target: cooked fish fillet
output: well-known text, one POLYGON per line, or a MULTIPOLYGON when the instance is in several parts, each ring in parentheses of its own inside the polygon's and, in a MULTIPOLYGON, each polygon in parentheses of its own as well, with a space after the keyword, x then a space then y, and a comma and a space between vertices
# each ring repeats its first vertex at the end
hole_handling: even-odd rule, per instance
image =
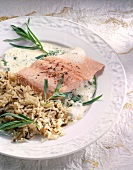
POLYGON ((44 88, 44 79, 48 79, 49 84, 48 93, 52 93, 54 90, 62 75, 63 73, 64 75, 64 81, 60 90, 60 92, 67 92, 71 91, 77 87, 83 82, 88 80, 93 77, 96 72, 100 70, 104 67, 104 65, 85 56, 79 56, 83 54, 81 51, 80 55, 75 54, 71 54, 71 56, 64 54, 65 55, 55 56, 50 56, 46 58, 43 60, 38 60, 31 65, 30 67, 20 70, 17 74, 17 76, 21 84, 27 86, 25 85, 30 85, 35 91, 40 92, 38 93, 43 92, 44 88))

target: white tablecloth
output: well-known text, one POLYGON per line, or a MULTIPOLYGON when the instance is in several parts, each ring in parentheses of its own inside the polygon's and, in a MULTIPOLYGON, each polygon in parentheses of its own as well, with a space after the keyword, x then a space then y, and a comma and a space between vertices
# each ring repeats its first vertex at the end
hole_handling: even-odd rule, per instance
POLYGON ((91 145, 77 153, 64 157, 51 160, 24 160, 16 158, 0 155, 0 170, 44 170, 94 170, 133 170, 133 0, 74 0, 65 0, 27 0, 0 0, 0 21, 10 18, 19 16, 32 15, 55 16, 69 19, 82 24, 100 36, 117 52, 124 67, 126 72, 128 85, 127 90, 127 96, 124 108, 114 126, 103 136, 98 140, 91 145))

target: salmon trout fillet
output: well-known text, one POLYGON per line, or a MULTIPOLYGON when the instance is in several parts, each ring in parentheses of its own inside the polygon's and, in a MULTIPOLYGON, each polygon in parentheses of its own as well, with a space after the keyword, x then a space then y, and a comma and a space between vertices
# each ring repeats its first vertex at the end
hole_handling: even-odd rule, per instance
POLYGON ((29 85, 32 89, 39 93, 43 93, 44 89, 44 79, 48 79, 48 92, 49 94, 53 93, 53 92, 62 76, 63 73, 64 75, 64 79, 61 89, 60 87, 60 92, 69 92, 76 88, 80 86, 80 84, 90 79, 100 70, 104 67, 104 65, 85 56, 82 56, 82 60, 80 59, 83 62, 79 62, 71 61, 67 58, 63 58, 62 56, 51 56, 47 57, 43 60, 38 60, 31 65, 30 67, 22 69, 17 73, 17 77, 18 77, 20 83, 25 86, 29 85))

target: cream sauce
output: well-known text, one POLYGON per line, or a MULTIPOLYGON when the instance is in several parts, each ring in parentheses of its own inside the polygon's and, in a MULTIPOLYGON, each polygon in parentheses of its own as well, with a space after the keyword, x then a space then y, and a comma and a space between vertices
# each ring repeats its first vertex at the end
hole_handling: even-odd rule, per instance
MULTIPOLYGON (((3 58, 1 59, 0 64, 2 69, 7 70, 13 72, 17 72, 22 69, 26 67, 28 67, 38 59, 36 57, 43 55, 43 54, 44 53, 39 50, 32 50, 16 48, 15 47, 6 51, 3 58)), ((74 49, 64 47, 57 45, 49 43, 42 43, 44 47, 48 52, 53 51, 54 51, 57 56, 58 54, 58 57, 63 57, 70 60, 75 63, 81 63, 84 58, 82 57, 86 55, 85 54, 84 50, 80 48, 72 48, 74 49)), ((85 101, 83 102, 90 100, 95 90, 95 85, 94 87, 93 82, 91 86, 88 82, 84 82, 81 86, 74 90, 73 89, 73 94, 76 95, 82 95, 82 101, 85 101)), ((71 114, 74 120, 81 118, 86 109, 88 109, 88 106, 82 106, 82 104, 78 101, 74 103, 72 100, 73 103, 71 108, 70 106, 71 112, 71 114)))
POLYGON ((82 85, 74 90, 73 89, 73 93, 76 95, 79 94, 83 96, 82 99, 83 102, 91 100, 91 98, 94 93, 95 89, 95 85, 93 83, 93 78, 92 80, 92 84, 89 84, 88 81, 81 84, 82 85))
MULTIPOLYGON (((28 67, 38 59, 35 58, 44 54, 44 53, 39 50, 33 50, 17 48, 13 47, 15 48, 12 48, 6 51, 2 59, 1 60, 0 64, 2 68, 2 69, 6 70, 10 70, 12 72, 17 72, 22 69, 26 67, 28 67)), ((65 53, 71 50, 68 48, 63 47, 55 45, 56 44, 46 43, 42 43, 44 47, 48 52, 53 51, 57 54, 60 54, 65 53)))
MULTIPOLYGON (((95 87, 96 88, 94 84, 93 83, 93 79, 91 80, 92 84, 89 84, 88 81, 81 84, 81 86, 77 88, 74 91, 73 89, 73 94, 76 95, 80 95, 82 96, 81 101, 83 102, 90 101, 95 91, 95 87)), ((73 118, 73 120, 76 120, 80 118, 81 117, 82 119, 83 112, 84 114, 86 110, 89 109, 90 106, 82 106, 81 102, 79 101, 78 101, 74 103, 74 102, 70 100, 69 102, 72 103, 71 112, 71 114, 73 118)))

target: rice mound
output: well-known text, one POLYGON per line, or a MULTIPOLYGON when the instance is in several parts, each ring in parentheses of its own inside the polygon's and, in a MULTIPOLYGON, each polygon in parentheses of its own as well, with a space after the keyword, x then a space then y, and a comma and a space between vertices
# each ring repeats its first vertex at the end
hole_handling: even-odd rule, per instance
MULTIPOLYGON (((50 100, 46 103, 43 99, 41 94, 37 95, 29 86, 22 86, 19 82, 15 74, 9 72, 1 71, 0 72, 0 115, 4 113, 8 113, 21 114, 28 117, 38 124, 36 125, 32 123, 9 131, 14 134, 13 135, 13 142, 22 142, 32 138, 36 135, 40 135, 44 137, 44 139, 55 139, 64 134, 63 132, 63 128, 62 127, 68 124, 72 121, 72 119, 66 106, 64 106, 62 102, 59 100, 50 100)), ((17 119, 10 116, 5 116, 7 117, 1 117, 0 119, 0 123, 9 122, 17 119)))

